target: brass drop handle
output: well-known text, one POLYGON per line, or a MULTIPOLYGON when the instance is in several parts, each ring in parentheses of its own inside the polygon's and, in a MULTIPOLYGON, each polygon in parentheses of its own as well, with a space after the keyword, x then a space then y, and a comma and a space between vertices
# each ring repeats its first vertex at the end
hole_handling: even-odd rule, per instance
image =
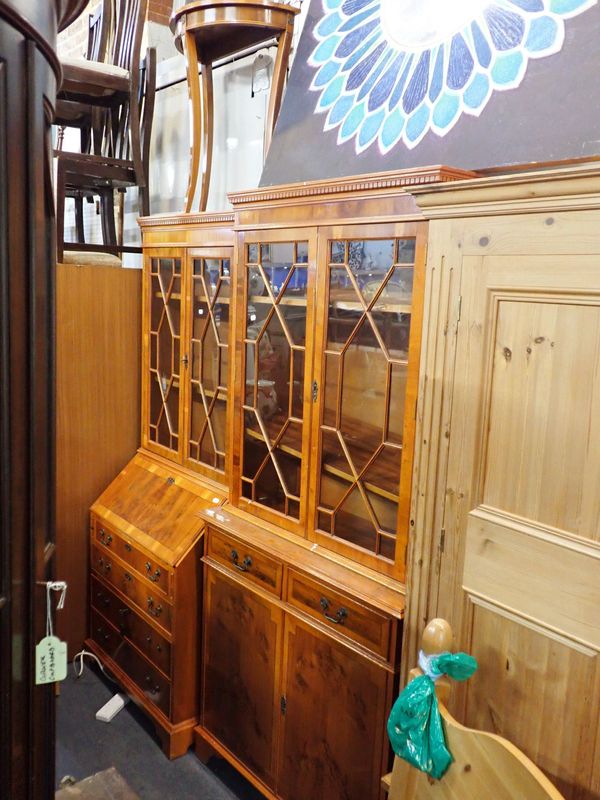
POLYGON ((126 572, 124 574, 125 581, 126 580, 130 583, 133 579, 130 573, 126 572))
POLYGON ((129 543, 125 543, 125 545, 124 546, 126 551, 130 552, 132 551, 132 547, 129 543))
MULTIPOLYGON (((159 686, 155 684, 154 686, 149 689, 150 693, 155 694, 159 693, 160 691, 160 686, 159 686)), ((151 684, 152 680, 150 676, 148 674, 145 679, 147 684, 151 684)))
POLYGON ((235 568, 239 570, 244 572, 249 570, 252 564, 252 559, 248 554, 240 565, 239 561, 239 556, 236 550, 232 548, 231 553, 231 560, 235 568))
POLYGON ((111 534, 106 534, 105 530, 102 527, 99 531, 99 536, 100 540, 104 545, 109 546, 110 546, 111 542, 112 542, 113 538, 111 534))
POLYGON ((155 617, 159 617, 162 612, 162 607, 160 604, 155 607, 153 598, 150 595, 147 599, 148 613, 155 617))
POLYGON ((151 574, 152 570, 152 565, 148 560, 145 565, 146 570, 148 574, 148 578, 152 581, 155 582, 159 580, 161 573, 160 567, 155 569, 154 574, 151 574))
POLYGON ((325 619, 326 619, 334 624, 344 624, 344 621, 348 614, 347 610, 343 607, 339 608, 334 617, 327 613, 330 606, 330 602, 323 596, 320 600, 320 604, 324 614, 325 619))

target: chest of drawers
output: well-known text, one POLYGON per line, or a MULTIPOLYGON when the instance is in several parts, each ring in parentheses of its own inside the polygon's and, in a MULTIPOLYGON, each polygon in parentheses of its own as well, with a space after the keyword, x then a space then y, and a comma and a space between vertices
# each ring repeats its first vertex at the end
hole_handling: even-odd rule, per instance
POLYGON ((202 588, 201 562, 205 524, 199 515, 202 510, 222 504, 224 498, 218 490, 193 482, 160 460, 139 453, 92 506, 90 530, 90 633, 85 645, 98 656, 109 673, 115 676, 130 696, 152 719, 166 755, 173 758, 185 753, 193 739, 193 729, 196 724, 199 692, 197 655, 200 624, 198 611, 202 588))

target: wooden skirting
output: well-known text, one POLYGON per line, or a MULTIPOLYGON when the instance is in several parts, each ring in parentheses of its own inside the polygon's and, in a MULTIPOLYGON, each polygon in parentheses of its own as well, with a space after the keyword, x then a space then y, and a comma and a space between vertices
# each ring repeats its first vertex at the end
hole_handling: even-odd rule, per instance
POLYGON ((65 611, 57 613, 57 626, 60 637, 68 642, 69 659, 79 650, 87 634, 89 508, 98 495, 133 455, 139 443, 140 378, 139 373, 141 316, 141 271, 108 266, 101 262, 92 265, 86 258, 86 265, 57 264, 56 338, 57 343, 56 392, 57 414, 56 579, 67 580, 68 588, 65 611))

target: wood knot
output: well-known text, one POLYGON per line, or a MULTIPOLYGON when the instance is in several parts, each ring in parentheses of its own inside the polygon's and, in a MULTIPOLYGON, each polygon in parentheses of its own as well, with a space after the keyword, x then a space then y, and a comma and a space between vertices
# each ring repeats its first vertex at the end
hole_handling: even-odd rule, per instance
POLYGON ((510 348, 506 347, 504 347, 502 353, 508 363, 511 360, 512 356, 512 352, 510 348))
POLYGON ((470 772, 472 768, 470 764, 465 764, 463 768, 463 771, 466 772, 470 772))
POLYGON ((539 344, 543 343, 545 341, 545 337, 543 336, 539 336, 534 339, 534 343, 539 344))

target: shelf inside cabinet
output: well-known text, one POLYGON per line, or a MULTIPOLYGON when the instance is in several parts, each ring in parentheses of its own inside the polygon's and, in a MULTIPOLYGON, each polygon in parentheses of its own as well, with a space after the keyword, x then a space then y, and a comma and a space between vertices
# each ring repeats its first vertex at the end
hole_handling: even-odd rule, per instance
MULTIPOLYGON (((277 305, 296 306, 305 308, 307 304, 307 300, 306 297, 284 297, 275 302, 277 305)), ((252 305, 273 305, 274 303, 272 299, 268 296, 260 295, 253 295, 248 298, 248 303, 252 305)))

